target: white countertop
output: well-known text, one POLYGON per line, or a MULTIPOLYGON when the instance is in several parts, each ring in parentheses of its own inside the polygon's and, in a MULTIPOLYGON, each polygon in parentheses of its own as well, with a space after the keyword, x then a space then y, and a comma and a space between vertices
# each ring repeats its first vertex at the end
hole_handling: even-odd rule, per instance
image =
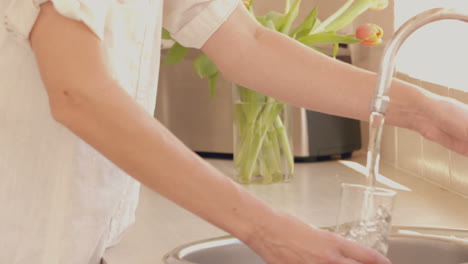
MULTIPOLYGON (((225 235, 225 232, 215 227, 169 201, 145 187, 142 188, 136 223, 128 232, 120 244, 108 250, 105 257, 109 264, 162 264, 162 258, 165 253, 182 244, 202 239, 225 235)), ((276 208, 290 213, 315 226, 332 226, 335 220, 338 206, 340 182, 365 183, 365 177, 358 171, 363 169, 364 158, 361 154, 349 161, 332 161, 313 163, 296 163, 296 176, 292 182, 269 185, 250 185, 245 187, 254 193, 258 197, 276 208)), ((386 165, 382 163, 381 174, 392 182, 391 186, 379 183, 383 187, 397 187, 398 193, 393 218, 393 225, 416 226, 430 226, 460 228, 468 229, 468 200, 464 198, 386 165)), ((232 161, 210 159, 212 164, 227 174, 231 174, 231 167, 232 161)))

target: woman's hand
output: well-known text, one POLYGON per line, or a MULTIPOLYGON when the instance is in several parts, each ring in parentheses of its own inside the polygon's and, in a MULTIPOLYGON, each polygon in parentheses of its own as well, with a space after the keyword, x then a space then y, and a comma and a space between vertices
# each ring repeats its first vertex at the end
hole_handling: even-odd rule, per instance
POLYGON ((427 93, 423 104, 421 117, 414 122, 414 127, 410 127, 419 132, 421 135, 430 140, 438 143, 462 155, 468 156, 468 105, 462 103, 454 99, 444 97, 429 93, 427 93))
POLYGON ((359 264, 390 264, 390 261, 375 251, 340 237, 332 233, 311 227, 291 216, 282 214, 274 220, 265 221, 265 225, 260 228, 246 243, 260 255, 269 264, 359 264))

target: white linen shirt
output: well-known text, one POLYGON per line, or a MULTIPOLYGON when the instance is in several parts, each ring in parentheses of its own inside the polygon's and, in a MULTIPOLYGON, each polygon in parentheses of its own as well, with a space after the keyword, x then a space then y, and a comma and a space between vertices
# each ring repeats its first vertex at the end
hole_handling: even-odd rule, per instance
MULTIPOLYGON (((119 169, 87 144, 54 120, 51 115, 46 91, 43 86, 28 38, 39 13, 39 5, 48 0, 1 0, 0 5, 0 258, 0 263, 19 264, 98 264, 106 248, 118 242, 124 232, 134 220, 134 214, 138 201, 139 183, 119 169)), ((161 28, 163 24, 179 42, 187 46, 200 48, 237 6, 239 0, 165 0, 108 0, 51 0, 58 12, 67 17, 84 22, 103 42, 108 56, 107 64, 113 76, 130 95, 150 113, 154 112, 160 56, 161 28), (163 21, 163 3, 165 16, 163 21)))

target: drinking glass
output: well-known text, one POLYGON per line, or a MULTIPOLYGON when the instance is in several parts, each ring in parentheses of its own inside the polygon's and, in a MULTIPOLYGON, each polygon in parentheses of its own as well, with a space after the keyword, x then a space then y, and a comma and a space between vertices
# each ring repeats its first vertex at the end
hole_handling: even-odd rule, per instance
POLYGON ((392 213, 396 192, 392 190, 355 184, 343 183, 341 187, 341 196, 336 228, 335 232, 349 240, 353 241, 365 246, 373 248, 385 256, 388 250, 388 238, 391 228, 392 213))

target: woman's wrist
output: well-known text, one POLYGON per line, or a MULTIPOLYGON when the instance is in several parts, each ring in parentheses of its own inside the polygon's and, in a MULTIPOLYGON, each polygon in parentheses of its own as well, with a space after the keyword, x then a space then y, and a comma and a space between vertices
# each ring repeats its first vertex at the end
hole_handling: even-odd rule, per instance
POLYGON ((255 251, 260 254, 262 252, 266 251, 270 246, 267 244, 274 241, 275 233, 275 226, 280 229, 283 225, 284 219, 283 221, 284 216, 282 214, 273 211, 271 215, 266 217, 262 217, 254 221, 252 231, 246 238, 243 242, 255 251))
POLYGON ((432 138, 432 132, 435 128, 443 130, 445 120, 448 114, 452 112, 453 103, 453 99, 438 95, 429 91, 425 90, 421 90, 422 96, 417 100, 418 104, 419 113, 415 119, 414 118, 413 123, 410 128, 418 132, 423 136, 427 138, 432 138))
MULTIPOLYGON (((273 244, 281 242, 277 240, 283 236, 286 228, 294 223, 297 225, 307 225, 295 217, 289 214, 284 212, 276 211, 272 210, 270 216, 256 220, 253 228, 253 232, 249 236, 245 243, 254 249, 256 249, 264 247, 268 247, 268 244, 273 244)), ((314 227, 308 226, 312 229, 314 227)))
POLYGON ((270 209, 260 215, 250 223, 253 225, 251 226, 250 233, 245 235, 244 239, 240 239, 246 244, 253 249, 258 252, 264 250, 268 243, 273 241, 278 229, 283 229, 287 224, 288 215, 284 213, 275 210, 271 208, 267 208, 270 209))
POLYGON ((269 234, 270 226, 269 228, 270 222, 274 222, 277 221, 277 213, 273 208, 268 208, 264 213, 259 214, 250 221, 249 222, 250 228, 248 229, 248 233, 245 233, 238 236, 243 242, 252 247, 254 247, 266 239, 269 234))
POLYGON ((395 79, 392 85, 389 108, 386 120, 386 123, 392 125, 413 130, 417 130, 421 123, 427 120, 430 107, 434 99, 430 93, 421 88, 406 82, 395 79))

